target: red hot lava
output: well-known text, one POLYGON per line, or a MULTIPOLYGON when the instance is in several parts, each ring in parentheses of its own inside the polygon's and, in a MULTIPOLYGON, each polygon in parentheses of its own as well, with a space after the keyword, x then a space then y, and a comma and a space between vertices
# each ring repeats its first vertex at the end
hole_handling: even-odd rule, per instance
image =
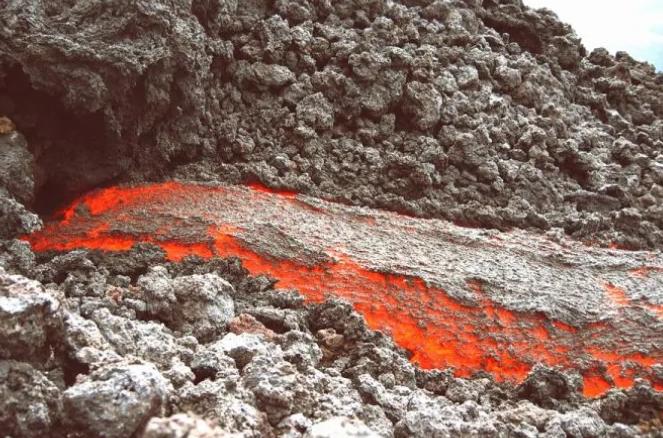
MULTIPOLYGON (((349 214, 335 212, 332 207, 312 207, 290 192, 274 193, 262 186, 246 188, 217 187, 172 182, 134 187, 114 187, 94 192, 79 199, 61 213, 61 218, 48 224, 42 231, 26 237, 36 251, 84 248, 111 251, 129 250, 135 243, 148 242, 163 248, 170 260, 177 261, 191 254, 206 258, 236 256, 253 275, 266 274, 278 279, 278 287, 297 289, 310 301, 319 302, 329 295, 345 298, 363 315, 371 328, 388 332, 399 345, 412 352, 411 360, 424 368, 454 368, 456 375, 466 377, 480 371, 487 371, 498 381, 522 382, 536 363, 578 370, 583 375, 585 396, 599 396, 612 387, 629 388, 637 377, 648 379, 656 389, 663 390, 663 382, 650 369, 663 358, 660 343, 646 353, 621 351, 621 346, 605 338, 612 327, 610 321, 588 323, 578 327, 546 316, 540 312, 514 311, 492 300, 479 279, 467 278, 465 288, 474 298, 474 302, 464 302, 417 276, 370 266, 359 250, 349 251, 344 245, 353 245, 351 237, 340 243, 338 237, 327 242, 312 238, 310 242, 318 243, 325 258, 315 264, 297 254, 275 254, 266 248, 250 243, 253 235, 262 235, 263 240, 277 239, 290 230, 289 236, 306 235, 309 224, 325 216, 349 226, 376 227, 380 222, 364 210, 348 219, 349 214), (288 223, 284 218, 295 213, 301 218, 288 223)), ((605 291, 618 313, 634 305, 623 289, 606 282, 605 291)), ((630 278, 642 278, 660 268, 648 267, 629 271, 630 278)), ((403 234, 417 231, 410 218, 399 227, 403 234)), ((651 310, 661 318, 660 306, 646 303, 641 310, 651 310)), ((340 231, 331 223, 327 236, 340 231)))

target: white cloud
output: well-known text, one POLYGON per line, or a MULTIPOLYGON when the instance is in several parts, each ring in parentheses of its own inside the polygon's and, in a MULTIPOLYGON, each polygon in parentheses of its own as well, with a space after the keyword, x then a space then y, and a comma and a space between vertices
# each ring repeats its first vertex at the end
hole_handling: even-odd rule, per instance
POLYGON ((589 51, 597 47, 604 47, 613 53, 621 50, 629 52, 633 57, 639 60, 645 60, 656 65, 659 70, 663 70, 663 0, 524 0, 525 4, 535 8, 546 7, 552 10, 559 16, 561 20, 572 25, 589 51))

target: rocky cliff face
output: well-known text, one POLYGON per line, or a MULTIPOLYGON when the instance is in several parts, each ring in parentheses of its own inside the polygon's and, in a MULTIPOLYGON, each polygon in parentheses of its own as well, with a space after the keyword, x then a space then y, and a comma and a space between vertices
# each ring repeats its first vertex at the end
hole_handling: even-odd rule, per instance
POLYGON ((663 81, 650 65, 637 63, 623 52, 614 57, 599 49, 588 55, 571 29, 549 12, 529 10, 518 0, 395 1, 365 0, 267 1, 198 0, 192 1, 61 1, 8 0, 0 15, 0 112, 9 116, 27 137, 38 166, 38 201, 45 205, 96 186, 118 180, 151 179, 177 174, 233 182, 254 181, 354 204, 385 208, 425 217, 439 217, 478 227, 560 229, 577 238, 636 248, 655 248, 663 244, 661 200, 663 196, 663 81))
MULTIPOLYGON (((235 260, 190 258, 174 262, 154 243, 142 243, 123 253, 88 251, 34 253, 24 241, 12 240, 42 227, 39 215, 90 189, 113 184, 180 179, 217 183, 255 183, 357 206, 382 208, 415 217, 445 219, 461 225, 505 231, 519 228, 560 242, 565 236, 597 246, 651 251, 614 256, 649 266, 630 274, 649 275, 651 287, 622 306, 619 316, 656 332, 660 322, 640 300, 660 297, 660 251, 663 247, 663 75, 623 53, 587 52, 571 29, 549 11, 528 9, 520 0, 67 0, 0 0, 0 425, 10 436, 144 436, 154 437, 261 436, 633 436, 660 433, 663 399, 651 386, 662 366, 652 362, 649 380, 635 380, 629 390, 612 390, 597 400, 584 399, 579 374, 537 366, 521 384, 498 383, 487 373, 464 380, 447 371, 421 371, 389 338, 368 329, 361 315, 338 300, 306 305, 295 291, 274 290, 274 280, 252 276, 235 260)), ((533 307, 564 303, 567 289, 560 279, 549 289, 556 299, 533 307)), ((565 306, 593 323, 602 318, 584 313, 578 299, 565 306)), ((655 337, 643 340, 643 353, 662 349, 655 337)), ((583 267, 586 271, 619 276, 601 264, 583 267)), ((604 290, 618 306, 626 298, 619 290, 604 290)), ((534 264, 546 265, 546 256, 528 248, 534 264)), ((475 277, 499 275, 477 266, 475 277)), ((519 311, 531 304, 514 301, 508 305, 519 311)), ((618 378, 632 378, 627 363, 618 378)))

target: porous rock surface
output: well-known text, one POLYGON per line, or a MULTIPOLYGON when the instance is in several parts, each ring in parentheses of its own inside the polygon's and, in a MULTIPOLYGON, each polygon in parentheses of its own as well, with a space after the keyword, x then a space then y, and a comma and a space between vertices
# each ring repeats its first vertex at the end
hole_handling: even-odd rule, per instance
POLYGON ((0 240, 0 372, 0 431, 9 436, 113 436, 178 437, 431 436, 660 437, 663 397, 642 380, 629 390, 613 390, 595 401, 582 398, 573 374, 538 367, 520 387, 497 384, 487 376, 457 379, 450 372, 420 370, 383 334, 370 331, 349 304, 334 300, 309 306, 293 291, 275 291, 271 279, 249 276, 236 259, 168 263, 159 249, 144 243, 121 255, 80 251, 35 256, 27 244, 11 238, 39 229, 41 222, 29 207, 49 208, 66 197, 108 182, 180 177, 199 180, 263 183, 348 203, 384 208, 485 227, 550 229, 597 243, 660 249, 663 242, 663 79, 651 66, 598 49, 588 55, 571 29, 549 12, 526 9, 519 0, 295 0, 100 1, 5 0, 0 9, 0 117, 0 144, 0 240), (185 309, 205 309, 198 327, 185 309), (196 290, 190 300, 175 290, 196 290), (156 270, 164 286, 153 288, 156 270))
POLYGON ((254 1, 212 0, 101 1, 7 0, 0 13, 0 114, 7 114, 27 137, 37 164, 38 200, 42 205, 109 181, 159 178, 175 172, 188 178, 263 183, 349 203, 385 208, 425 217, 438 217, 476 226, 499 228, 561 229, 577 238, 633 248, 660 248, 663 241, 663 77, 650 65, 634 61, 625 52, 613 56, 600 48, 588 54, 571 28, 549 11, 528 9, 520 0, 341 0, 254 1))
MULTIPOLYGON (((538 366, 522 385, 499 384, 484 375, 469 379, 454 378, 450 372, 420 370, 409 362, 405 354, 384 334, 368 330, 362 317, 347 303, 335 300, 306 305, 297 294, 276 289, 265 277, 249 277, 237 259, 213 259, 205 261, 192 256, 174 264, 161 258, 127 276, 125 258, 140 259, 139 252, 154 252, 147 244, 123 254, 77 251, 55 257, 40 255, 30 273, 49 285, 38 289, 38 281, 0 271, 1 284, 31 285, 38 292, 26 292, 24 301, 49 296, 47 302, 58 304, 60 323, 53 332, 50 344, 34 342, 32 358, 24 358, 21 351, 10 350, 0 364, 0 426, 12 436, 195 437, 325 437, 518 436, 621 437, 656 436, 663 407, 663 396, 642 380, 629 390, 613 390, 595 401, 582 397, 575 374, 538 366), (176 290, 178 284, 192 284, 204 290, 216 290, 223 283, 236 315, 203 338, 188 331, 186 313, 174 313, 164 322, 152 311, 156 278, 163 290, 176 290)), ((14 326, 27 332, 49 320, 43 306, 30 306, 14 326)), ((227 302, 213 301, 221 313, 226 312, 227 302)), ((12 333, 2 326, 3 338, 12 333)))

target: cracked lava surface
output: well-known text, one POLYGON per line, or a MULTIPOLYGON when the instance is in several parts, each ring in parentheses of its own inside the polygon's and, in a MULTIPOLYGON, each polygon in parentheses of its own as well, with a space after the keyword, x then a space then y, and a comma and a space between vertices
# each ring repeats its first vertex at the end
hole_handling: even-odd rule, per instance
POLYGON ((583 378, 585 396, 596 397, 613 387, 629 388, 637 378, 645 378, 658 390, 663 390, 663 256, 656 252, 635 252, 589 247, 573 241, 554 242, 523 231, 503 232, 463 228, 438 220, 417 219, 387 212, 340 205, 288 192, 274 192, 258 185, 243 187, 170 182, 158 184, 114 187, 96 191, 79 198, 39 232, 25 237, 36 251, 63 251, 82 248, 112 251, 129 250, 135 243, 148 242, 163 248, 170 260, 177 261, 188 255, 238 257, 253 275, 267 274, 279 280, 276 287, 299 290, 312 303, 333 295, 350 301, 365 318, 371 328, 389 333, 397 344, 411 352, 411 360, 424 368, 454 368, 456 376, 467 377, 482 370, 489 373, 498 381, 522 382, 536 363, 576 370, 583 378))

